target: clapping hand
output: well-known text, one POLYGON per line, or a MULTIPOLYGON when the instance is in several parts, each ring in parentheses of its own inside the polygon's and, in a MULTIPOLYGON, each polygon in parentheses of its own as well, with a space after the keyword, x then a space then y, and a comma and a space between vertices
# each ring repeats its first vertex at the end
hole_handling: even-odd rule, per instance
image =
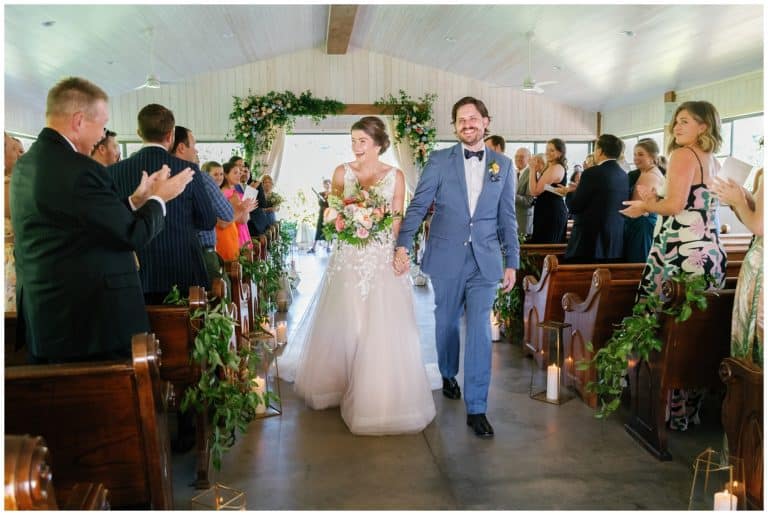
POLYGON ((194 172, 188 167, 170 179, 171 170, 167 165, 163 165, 159 170, 155 171, 152 175, 148 175, 146 171, 142 171, 141 183, 130 197, 131 202, 136 209, 140 208, 150 197, 155 196, 159 197, 166 202, 178 196, 192 179, 194 172))
POLYGON ((246 212, 250 213, 258 207, 258 200, 253 198, 249 198, 242 201, 243 208, 246 212))
POLYGON ((712 182, 710 188, 721 201, 722 202, 731 206, 736 206, 746 204, 748 197, 745 189, 737 183, 731 179, 726 179, 715 177, 712 182))

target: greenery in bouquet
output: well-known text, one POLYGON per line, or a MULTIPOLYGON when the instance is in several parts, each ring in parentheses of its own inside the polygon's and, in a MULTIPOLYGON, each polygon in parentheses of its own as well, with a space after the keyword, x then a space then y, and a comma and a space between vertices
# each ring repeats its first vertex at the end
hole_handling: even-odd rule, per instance
POLYGON ((414 164, 420 169, 424 167, 428 159, 430 152, 434 149, 436 142, 436 129, 432 111, 432 107, 437 97, 437 94, 427 94, 415 101, 402 90, 399 90, 399 97, 389 96, 376 101, 375 105, 388 107, 391 111, 395 121, 395 132, 394 137, 396 142, 407 141, 414 155, 414 164))
POLYGON ((381 241, 383 235, 390 231, 394 219, 401 215, 392 213, 390 206, 384 198, 376 192, 363 189, 358 186, 352 196, 344 198, 333 195, 328 196, 329 207, 324 212, 323 234, 329 242, 335 237, 341 241, 360 247, 367 245, 370 241, 381 241))
POLYGON ((278 193, 274 191, 266 195, 267 200, 273 208, 277 208, 284 202, 284 198, 278 193))

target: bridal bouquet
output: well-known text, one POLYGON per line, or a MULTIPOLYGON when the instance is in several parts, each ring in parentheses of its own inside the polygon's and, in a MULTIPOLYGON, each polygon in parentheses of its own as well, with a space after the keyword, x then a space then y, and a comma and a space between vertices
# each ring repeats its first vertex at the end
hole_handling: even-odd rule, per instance
POLYGON ((329 242, 335 235, 341 241, 361 247, 372 241, 380 241, 391 229, 392 224, 397 215, 393 214, 389 205, 383 197, 374 191, 369 192, 358 186, 353 195, 345 199, 331 194, 328 198, 329 207, 324 211, 323 220, 323 233, 329 242))
POLYGON ((282 196, 275 192, 271 192, 270 194, 265 195, 265 196, 270 203, 271 207, 276 208, 280 206, 283 202, 284 200, 282 196))

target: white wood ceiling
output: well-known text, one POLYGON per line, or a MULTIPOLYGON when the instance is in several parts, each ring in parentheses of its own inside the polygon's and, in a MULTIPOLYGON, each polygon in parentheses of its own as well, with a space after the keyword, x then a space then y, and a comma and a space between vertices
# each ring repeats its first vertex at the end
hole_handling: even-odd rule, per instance
MULTIPOLYGON (((559 80, 558 84, 544 88, 548 98, 590 111, 600 111, 645 100, 667 91, 719 80, 763 68, 763 5, 392 5, 360 5, 349 51, 358 47, 495 84, 518 87, 527 73, 527 31, 535 32, 532 76, 538 81, 559 80), (618 33, 624 29, 636 32, 631 39, 618 33)), ((154 71, 160 80, 177 81, 190 80, 197 74, 223 69, 308 48, 323 48, 329 6, 325 5, 5 5, 5 102, 40 106, 47 91, 61 76, 82 75, 103 87, 111 95, 123 94, 142 83, 150 71, 148 27, 155 28, 154 71), (43 27, 44 21, 56 21, 53 26, 43 27)))

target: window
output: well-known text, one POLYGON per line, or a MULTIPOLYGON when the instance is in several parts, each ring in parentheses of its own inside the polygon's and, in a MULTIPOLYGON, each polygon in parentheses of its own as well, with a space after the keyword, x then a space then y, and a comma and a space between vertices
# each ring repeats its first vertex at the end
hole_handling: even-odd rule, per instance
POLYGON ((738 119, 732 121, 732 132, 730 150, 732 156, 758 167, 762 165, 762 153, 759 149, 759 140, 764 137, 763 129, 764 115, 760 115, 738 119))

